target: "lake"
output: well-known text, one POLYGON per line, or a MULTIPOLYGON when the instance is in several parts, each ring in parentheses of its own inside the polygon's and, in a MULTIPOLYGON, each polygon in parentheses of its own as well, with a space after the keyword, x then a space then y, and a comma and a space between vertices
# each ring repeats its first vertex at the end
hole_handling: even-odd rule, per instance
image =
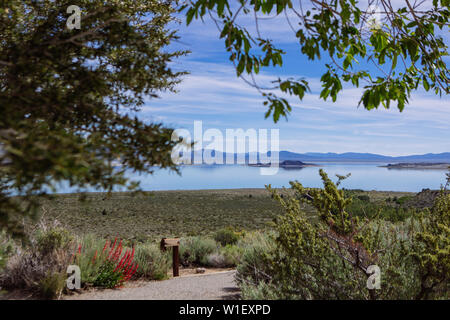
POLYGON ((322 167, 335 182, 337 174, 344 175, 351 172, 351 176, 342 183, 342 187, 352 189, 419 192, 424 188, 439 189, 441 185, 445 183, 445 170, 422 170, 390 169, 379 167, 380 163, 319 163, 320 167, 307 167, 300 169, 286 169, 280 168, 276 175, 260 175, 260 168, 256 167, 233 165, 211 165, 185 166, 181 167, 181 176, 166 170, 156 170, 154 175, 130 175, 135 179, 141 181, 141 186, 145 191, 156 190, 179 190, 212 189, 255 188, 263 188, 266 184, 270 184, 274 187, 289 187, 289 181, 297 180, 307 187, 321 187, 322 185, 318 171, 322 167))

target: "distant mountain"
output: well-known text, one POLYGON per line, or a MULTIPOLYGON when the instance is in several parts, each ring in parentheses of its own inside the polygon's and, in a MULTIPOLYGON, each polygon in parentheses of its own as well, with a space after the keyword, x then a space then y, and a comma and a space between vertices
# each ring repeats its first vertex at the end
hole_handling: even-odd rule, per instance
POLYGON ((351 152, 339 154, 335 153, 311 153, 299 154, 281 151, 280 154, 280 159, 284 159, 285 156, 290 159, 296 159, 301 161, 305 160, 312 161, 341 162, 347 162, 351 161, 360 162, 450 162, 450 152, 435 154, 431 153, 420 155, 412 155, 395 157, 369 153, 357 153, 351 152))
MULTIPOLYGON (((396 157, 369 153, 360 153, 350 152, 338 154, 339 153, 314 153, 310 152, 306 153, 296 153, 288 151, 279 151, 279 162, 290 160, 308 162, 376 162, 393 163, 397 162, 408 163, 416 163, 420 162, 435 163, 450 163, 450 152, 440 153, 436 154, 432 153, 417 155, 400 156, 396 157)), ((235 163, 239 157, 244 156, 246 164, 248 163, 250 157, 249 153, 243 154, 236 154, 228 155, 228 156, 233 158, 235 163)), ((196 154, 201 157, 201 151, 207 152, 214 157, 217 151, 211 150, 195 151, 196 154)), ((258 154, 250 154, 259 161, 260 158, 258 154)), ((227 155, 223 152, 224 164, 227 155)), ((194 153, 192 155, 192 160, 194 157, 194 153)))

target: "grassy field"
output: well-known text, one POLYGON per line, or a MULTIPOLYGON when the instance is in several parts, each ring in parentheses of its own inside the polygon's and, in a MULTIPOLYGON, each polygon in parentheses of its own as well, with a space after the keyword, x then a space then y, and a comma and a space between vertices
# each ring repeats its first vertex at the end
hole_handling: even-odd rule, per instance
MULTIPOLYGON (((102 193, 74 194, 64 194, 56 195, 51 199, 42 199, 42 215, 44 220, 52 220, 56 219, 71 231, 77 234, 93 233, 102 237, 119 237, 136 240, 157 239, 164 237, 195 235, 208 235, 224 227, 232 227, 238 230, 253 230, 267 228, 269 223, 281 212, 279 205, 266 189, 235 189, 231 190, 162 191, 134 195, 129 193, 112 193, 110 197, 102 193)), ((382 202, 389 197, 411 196, 411 193, 399 192, 356 192, 361 195, 367 194, 372 202, 382 202)), ((304 209, 312 213, 311 209, 304 209)))

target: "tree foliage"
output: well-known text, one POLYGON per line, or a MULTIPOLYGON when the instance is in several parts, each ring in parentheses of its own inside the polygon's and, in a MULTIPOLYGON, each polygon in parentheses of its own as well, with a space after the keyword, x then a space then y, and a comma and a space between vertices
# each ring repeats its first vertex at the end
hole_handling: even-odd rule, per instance
POLYGON ((225 0, 195 0, 186 6, 186 18, 189 25, 193 19, 200 19, 208 14, 215 22, 236 69, 238 76, 249 75, 251 79, 246 81, 257 88, 267 100, 263 103, 269 107, 265 117, 272 115, 275 122, 282 116, 286 116, 292 110, 286 98, 273 92, 276 88, 284 94, 296 97, 301 100, 310 89, 306 79, 276 79, 272 88, 265 88, 257 83, 254 76, 258 74, 262 68, 281 67, 286 53, 261 31, 263 25, 267 20, 276 16, 284 16, 292 31, 293 39, 298 42, 302 54, 306 55, 309 60, 323 60, 327 71, 320 78, 322 86, 320 97, 325 100, 329 98, 334 102, 346 83, 350 86, 364 88, 359 102, 368 110, 382 106, 388 108, 396 101, 398 109, 402 111, 408 102, 411 92, 422 88, 440 95, 449 93, 449 73, 447 64, 444 59, 448 54, 448 48, 443 36, 449 29, 449 16, 450 0, 418 1, 406 0, 400 4, 389 0, 369 0, 365 1, 347 0, 240 0, 235 3, 225 0), (254 19, 254 32, 240 24, 241 19, 254 19))
POLYGON ((171 141, 172 130, 159 123, 150 123, 137 118, 136 114, 146 99, 158 96, 159 92, 174 89, 182 73, 173 71, 167 64, 186 52, 170 52, 165 47, 178 36, 166 27, 173 19, 174 9, 170 1, 145 0, 75 1, 81 10, 80 29, 68 29, 66 23, 71 14, 66 10, 74 1, 5 0, 0 9, 0 131, 0 228, 6 228, 14 234, 21 234, 21 216, 10 212, 27 214, 35 204, 30 196, 41 193, 62 181, 68 181, 69 185, 81 188, 88 186, 110 190, 116 185, 125 185, 132 189, 137 188, 136 184, 128 182, 124 175, 126 169, 141 172, 152 172, 152 166, 175 168, 169 156, 175 142, 171 141), (9 195, 23 196, 20 204, 9 195))

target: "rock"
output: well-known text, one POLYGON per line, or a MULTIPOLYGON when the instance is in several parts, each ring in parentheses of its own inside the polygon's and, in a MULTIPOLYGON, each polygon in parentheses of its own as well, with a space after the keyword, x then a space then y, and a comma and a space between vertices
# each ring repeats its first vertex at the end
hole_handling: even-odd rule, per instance
POLYGON ((196 271, 197 274, 201 273, 205 273, 206 269, 204 268, 197 268, 196 271))

